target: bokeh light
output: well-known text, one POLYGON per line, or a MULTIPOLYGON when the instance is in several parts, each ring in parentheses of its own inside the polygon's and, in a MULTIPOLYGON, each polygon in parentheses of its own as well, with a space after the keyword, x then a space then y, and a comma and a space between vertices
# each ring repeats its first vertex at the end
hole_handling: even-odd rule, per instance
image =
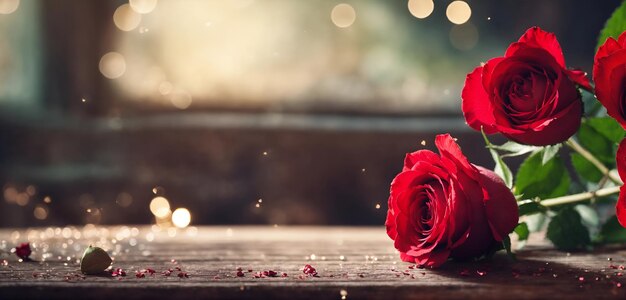
POLYGON ((453 23, 458 25, 466 23, 470 19, 471 15, 471 9, 469 5, 464 1, 452 1, 448 6, 446 11, 446 15, 449 21, 453 23))
POLYGON ((154 198, 153 198, 149 206, 151 211, 155 217, 160 218, 164 218, 170 215, 171 211, 170 210, 170 206, 169 202, 166 198, 159 196, 154 198))
POLYGON ((130 7, 136 12, 142 14, 146 14, 152 12, 155 8, 157 4, 157 0, 129 0, 130 7))
POLYGON ((171 95, 170 99, 172 103, 173 106, 177 108, 182 110, 187 108, 191 105, 192 101, 192 99, 191 95, 187 92, 183 90, 177 89, 171 95))
POLYGON ((348 4, 343 3, 335 6, 331 13, 331 19, 334 24, 335 25, 340 28, 346 28, 351 26, 355 22, 356 18, 356 13, 353 7, 348 4))
POLYGON ((114 13, 113 18, 115 24, 117 28, 123 31, 131 31, 137 28, 141 21, 141 15, 131 8, 130 4, 123 4, 116 9, 114 13))
POLYGON ((47 218, 48 214, 48 210, 45 206, 41 205, 36 205, 33 212, 34 217, 39 220, 44 220, 47 218))
POLYGON ((20 4, 20 0, 0 0, 0 14, 10 14, 16 11, 18 8, 20 4))
POLYGON ((99 69, 102 74, 109 79, 113 79, 121 77, 125 73, 126 69, 126 62, 124 57, 120 53, 114 52, 110 52, 104 55, 103 55, 100 61, 99 65, 99 69))
POLYGON ((188 226, 190 224, 191 218, 190 211, 185 208, 177 208, 172 215, 172 222, 176 227, 180 228, 184 228, 188 226))
POLYGON ((431 15, 434 10, 434 4, 433 0, 409 0, 408 3, 408 8, 411 14, 417 18, 422 19, 423 19, 431 15))

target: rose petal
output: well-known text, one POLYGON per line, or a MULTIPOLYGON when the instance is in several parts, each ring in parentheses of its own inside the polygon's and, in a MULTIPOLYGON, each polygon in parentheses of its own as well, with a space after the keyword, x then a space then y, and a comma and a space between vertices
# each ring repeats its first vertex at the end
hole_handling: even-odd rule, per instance
POLYGON ((623 115, 621 109, 621 97, 616 97, 622 92, 623 86, 624 78, 616 78, 620 76, 624 76, 625 72, 618 72, 626 67, 626 49, 621 49, 608 56, 598 59, 597 63, 594 66, 593 75, 596 86, 596 95, 598 99, 603 105, 607 109, 607 113, 614 118, 626 129, 626 120, 623 115), (613 71, 617 69, 618 73, 613 71))
POLYGON ((587 77, 587 73, 581 70, 574 69, 572 70, 566 70, 568 77, 578 85, 588 91, 591 92, 593 91, 589 78, 587 77))
POLYGON ((560 45, 554 34, 544 31, 538 27, 532 27, 524 33, 517 43, 512 44, 507 50, 504 57, 508 57, 516 55, 517 50, 519 50, 519 46, 525 44, 528 46, 536 48, 541 48, 549 52, 563 69, 565 69, 565 62, 562 50, 560 45))
POLYGON ((417 162, 421 161, 425 161, 430 162, 433 164, 439 164, 441 160, 440 159, 439 155, 429 150, 419 150, 414 152, 406 154, 405 158, 404 163, 403 171, 410 170, 417 162))
POLYGON ((619 222, 621 226, 626 228, 626 186, 622 186, 620 189, 620 192, 616 206, 616 215, 619 222))
MULTIPOLYGON (((613 38, 609 37, 605 42, 604 44, 599 47, 594 58, 594 64, 597 63, 600 58, 603 58, 610 55, 615 52, 623 48, 621 44, 613 38)), ((622 34, 620 37, 625 35, 622 34)))
POLYGON ((492 124, 496 122, 495 121, 488 94, 484 90, 481 77, 483 71, 483 67, 477 67, 475 70, 467 75, 464 87, 462 91, 462 110, 467 123, 471 127, 476 130, 481 130, 481 127, 488 135, 497 132, 492 124))
POLYGON ((623 139, 620 143, 617 150, 616 155, 616 164, 619 175, 622 180, 622 181, 626 182, 626 139, 623 139))
POLYGON ((517 202, 514 196, 501 178, 492 171, 479 166, 476 166, 481 176, 481 183, 486 193, 485 201, 486 211, 486 215, 488 219, 491 230, 496 241, 501 241, 517 226, 519 217, 517 202))
POLYGON ((454 163, 454 166, 448 165, 451 171, 457 169, 458 166, 464 171, 471 177, 476 177, 476 171, 472 165, 469 162, 463 153, 458 145, 453 139, 450 134, 441 134, 436 136, 435 140, 435 144, 439 151, 443 162, 449 161, 454 163))

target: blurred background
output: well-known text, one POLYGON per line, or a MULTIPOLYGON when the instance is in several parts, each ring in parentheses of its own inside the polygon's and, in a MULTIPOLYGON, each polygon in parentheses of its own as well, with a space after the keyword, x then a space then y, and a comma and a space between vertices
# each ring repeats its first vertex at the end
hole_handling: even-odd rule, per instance
POLYGON ((402 166, 404 154, 419 149, 432 149, 435 134, 449 132, 456 137, 471 161, 490 167, 494 166, 479 134, 466 127, 460 109, 460 94, 466 74, 486 59, 502 55, 507 46, 534 24, 556 34, 563 48, 567 64, 590 72, 598 32, 620 1, 517 0, 397 0, 391 1, 201 0, 0 0, 0 184, 4 198, 0 202, 0 227, 81 224, 173 224, 182 228, 190 224, 311 224, 380 225, 384 223, 389 183, 402 166))

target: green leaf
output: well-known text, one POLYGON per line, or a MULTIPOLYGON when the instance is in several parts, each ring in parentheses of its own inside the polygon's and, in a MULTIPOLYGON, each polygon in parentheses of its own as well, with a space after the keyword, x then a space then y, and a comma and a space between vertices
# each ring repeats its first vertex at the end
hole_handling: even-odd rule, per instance
POLYGON ((509 153, 501 155, 501 157, 510 157, 519 156, 530 152, 537 151, 541 149, 541 147, 525 145, 520 144, 512 141, 509 141, 502 145, 492 145, 488 148, 499 150, 500 151, 509 152, 509 153))
POLYGON ((577 153, 571 153, 570 155, 571 161, 573 166, 576 171, 576 173, 584 179, 591 182, 598 183, 602 179, 603 175, 595 166, 582 156, 577 153))
POLYGON ((483 137, 493 159, 495 163, 495 167, 494 172, 503 179, 507 187, 511 188, 513 185, 513 175, 510 169, 504 162, 497 152, 497 151, 493 149, 493 144, 491 144, 487 137, 485 133, 481 130, 483 137))
POLYGON ((595 209, 594 209, 588 205, 583 204, 579 204, 574 207, 574 209, 578 212, 581 217, 583 225, 588 226, 586 227, 591 228, 598 227, 600 224, 599 218, 598 214, 595 209))
POLYGON ((543 155, 542 156, 542 165, 544 165, 553 158, 557 155, 562 145, 561 143, 553 145, 545 146, 542 151, 543 155))
POLYGON ((590 125, 589 120, 582 121, 582 123, 577 135, 580 144, 608 167, 613 167, 615 158, 614 147, 615 143, 596 130, 595 128, 590 125))
POLYGON ((532 214, 528 215, 525 219, 525 223, 526 222, 530 232, 538 232, 544 229, 546 223, 549 219, 546 213, 534 213, 536 214, 532 214))
POLYGON ((514 230, 514 231, 518 236, 518 240, 521 241, 527 240, 529 236, 530 232, 528 226, 525 222, 521 222, 523 223, 519 223, 514 230))
POLYGON ((607 39, 607 38, 612 37, 617 39, 622 32, 626 30, 626 2, 623 2, 613 13, 606 23, 600 34, 597 45, 596 49, 603 45, 607 39))
POLYGON ((546 212, 547 208, 543 206, 538 202, 531 200, 524 200, 518 202, 519 216, 530 215, 532 214, 546 212))
POLYGON ((566 207, 558 212, 556 216, 553 217, 548 226, 547 235, 548 239, 560 250, 573 250, 582 248, 590 244, 590 238, 588 229, 583 225, 581 217, 577 211, 570 207, 566 207))
POLYGON ((598 236, 597 241, 603 243, 626 243, 626 229, 620 225, 616 216, 612 216, 602 227, 598 236))
POLYGON ((603 117, 601 118, 591 118, 586 121, 589 126, 606 138, 610 141, 617 144, 621 142, 624 137, 626 133, 620 124, 616 120, 611 117, 603 117))
POLYGON ((516 177, 516 194, 523 194, 525 198, 533 198, 537 197, 544 199, 558 197, 567 194, 570 183, 569 175, 562 161, 559 157, 555 157, 545 164, 542 164, 542 157, 541 153, 535 153, 527 158, 519 167, 516 177))

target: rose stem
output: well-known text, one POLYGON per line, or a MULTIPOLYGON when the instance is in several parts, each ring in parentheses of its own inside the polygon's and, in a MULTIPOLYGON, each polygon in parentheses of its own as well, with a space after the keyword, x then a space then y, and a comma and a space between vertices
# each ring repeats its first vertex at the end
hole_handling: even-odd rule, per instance
POLYGON ((593 198, 606 196, 619 193, 621 187, 617 186, 600 189, 592 192, 587 192, 559 197, 549 199, 541 200, 540 204, 547 207, 551 206, 555 206, 565 204, 579 202, 586 200, 593 199, 593 198))
POLYGON ((623 183, 621 179, 612 174, 609 169, 592 154, 575 141, 574 139, 570 138, 565 143, 572 149, 578 153, 591 163, 605 176, 606 176, 617 185, 622 185, 623 183))

